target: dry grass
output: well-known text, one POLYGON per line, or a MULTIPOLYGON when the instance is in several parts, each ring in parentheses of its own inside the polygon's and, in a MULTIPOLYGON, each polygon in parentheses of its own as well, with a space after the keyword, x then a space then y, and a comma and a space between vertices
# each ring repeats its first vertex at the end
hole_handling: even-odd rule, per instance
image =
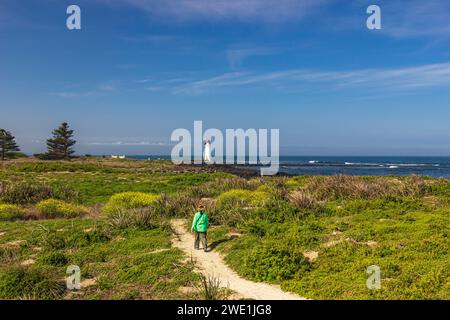
POLYGON ((321 205, 317 199, 316 199, 311 195, 302 191, 298 190, 291 192, 288 197, 289 201, 296 207, 302 209, 317 209, 321 207, 321 205))
POLYGON ((224 192, 234 189, 254 189, 255 187, 247 180, 243 178, 237 177, 229 177, 225 178, 219 178, 212 181, 206 183, 200 186, 193 187, 188 190, 189 195, 199 199, 202 198, 214 197, 224 192))
POLYGON ((319 200, 354 199, 371 199, 389 196, 403 196, 420 197, 426 195, 430 192, 430 188, 422 177, 415 176, 411 176, 404 179, 380 177, 381 178, 368 178, 340 175, 334 176, 312 178, 303 190, 308 194, 313 194, 319 200))
POLYGON ((156 205, 163 214, 168 217, 173 217, 191 215, 194 213, 201 199, 189 195, 184 193, 181 193, 173 195, 168 195, 163 192, 157 201, 156 205))

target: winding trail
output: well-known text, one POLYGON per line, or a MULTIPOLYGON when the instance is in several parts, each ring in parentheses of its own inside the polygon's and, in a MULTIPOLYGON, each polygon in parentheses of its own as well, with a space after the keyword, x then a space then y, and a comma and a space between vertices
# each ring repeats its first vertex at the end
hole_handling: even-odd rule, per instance
POLYGON ((247 298, 261 300, 306 300, 306 298, 299 296, 295 294, 282 291, 279 286, 269 284, 253 282, 242 278, 227 266, 218 252, 212 251, 206 253, 201 250, 194 250, 193 246, 194 240, 194 235, 186 231, 186 220, 178 219, 171 220, 172 229, 174 230, 176 237, 173 241, 173 245, 183 251, 188 257, 192 256, 196 263, 196 265, 205 276, 211 275, 220 280, 221 285, 227 287, 236 292, 242 297, 247 298))

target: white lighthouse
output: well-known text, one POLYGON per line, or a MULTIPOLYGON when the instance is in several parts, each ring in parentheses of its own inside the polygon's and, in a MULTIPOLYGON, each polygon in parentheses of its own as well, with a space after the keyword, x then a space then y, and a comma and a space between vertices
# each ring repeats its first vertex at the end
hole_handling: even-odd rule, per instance
POLYGON ((204 153, 203 159, 205 163, 210 164, 212 163, 211 156, 211 142, 212 141, 208 140, 205 142, 204 153))

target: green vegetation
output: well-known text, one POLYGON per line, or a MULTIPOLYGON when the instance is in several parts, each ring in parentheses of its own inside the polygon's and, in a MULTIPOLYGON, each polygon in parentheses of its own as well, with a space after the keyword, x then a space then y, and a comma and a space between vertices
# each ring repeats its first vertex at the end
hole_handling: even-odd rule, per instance
POLYGON ((41 183, 28 181, 15 182, 9 182, 2 183, 3 186, 0 191, 0 201, 13 204, 34 204, 40 201, 52 198, 55 198, 70 201, 78 201, 78 193, 69 187, 62 185, 56 185, 50 186, 45 183, 41 183))
POLYGON ((84 206, 76 205, 59 200, 53 199, 48 199, 39 202, 36 207, 40 214, 45 218, 57 218, 55 217, 73 218, 79 217, 89 213, 88 209, 84 206))
POLYGON ((0 173, 0 299, 215 299, 224 297, 215 278, 206 279, 194 272, 194 263, 171 245, 172 232, 168 222, 174 217, 191 219, 199 202, 206 206, 212 225, 209 235, 211 246, 223 254, 226 262, 240 275, 251 280, 280 284, 283 289, 314 299, 449 299, 450 285, 449 254, 450 218, 450 184, 449 180, 414 177, 373 177, 323 176, 277 177, 244 179, 230 174, 193 166, 177 166, 165 161, 116 160, 87 157, 68 161, 37 161, 33 159, 7 161, 0 173), (84 283, 80 292, 70 292, 65 289, 66 268, 70 263, 80 267, 84 283), (381 269, 381 290, 368 290, 366 268, 377 264, 381 269))
POLYGON ((95 158, 89 159, 80 159, 69 161, 37 161, 33 160, 21 161, 12 161, 6 164, 3 170, 0 170, 0 180, 4 185, 4 192, 0 191, 0 198, 9 197, 0 201, 19 204, 34 203, 44 199, 53 198, 88 205, 102 204, 106 202, 115 194, 125 192, 139 192, 159 194, 160 193, 173 194, 179 191, 194 187, 227 175, 221 172, 213 173, 197 172, 198 169, 178 168, 169 162, 159 161, 121 160, 110 160, 95 158), (3 193, 10 189, 14 191, 3 193))
POLYGON ((62 298, 65 290, 65 285, 63 281, 55 278, 52 274, 47 271, 37 269, 33 269, 21 267, 15 267, 0 273, 0 299, 44 299, 46 300, 62 298))
POLYGON ((228 227, 222 227, 210 233, 214 241, 220 243, 218 247, 226 256, 226 261, 241 275, 250 279, 267 281, 281 284, 282 288, 313 299, 449 299, 450 273, 448 268, 450 224, 450 198, 447 192, 450 185, 447 180, 423 179, 418 177, 398 178, 364 178, 337 176, 333 177, 302 177, 298 179, 289 179, 285 186, 290 191, 285 199, 281 198, 268 203, 263 208, 252 210, 243 210, 239 220, 233 224, 243 236, 231 240, 227 234, 228 227), (366 267, 377 264, 381 269, 382 285, 380 290, 369 290, 366 286, 366 267))
POLYGON ((16 205, 6 204, 0 204, 0 221, 11 221, 25 218, 25 213, 20 207, 16 205))
POLYGON ((235 206, 259 206, 264 205, 265 201, 269 198, 269 194, 265 192, 261 191, 254 191, 239 189, 232 189, 232 190, 225 192, 221 194, 217 197, 217 206, 223 208, 235 206))
POLYGON ((123 192, 112 196, 103 208, 103 211, 108 214, 119 212, 128 209, 132 209, 148 207, 153 205, 158 199, 158 195, 144 193, 142 192, 123 192))

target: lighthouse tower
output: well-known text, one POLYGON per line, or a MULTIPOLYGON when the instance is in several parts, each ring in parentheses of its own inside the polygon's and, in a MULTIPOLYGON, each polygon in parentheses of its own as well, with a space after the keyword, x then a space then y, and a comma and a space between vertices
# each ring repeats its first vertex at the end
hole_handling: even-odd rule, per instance
POLYGON ((203 159, 205 163, 210 164, 212 163, 211 156, 211 141, 209 140, 208 139, 205 143, 204 154, 203 159))

